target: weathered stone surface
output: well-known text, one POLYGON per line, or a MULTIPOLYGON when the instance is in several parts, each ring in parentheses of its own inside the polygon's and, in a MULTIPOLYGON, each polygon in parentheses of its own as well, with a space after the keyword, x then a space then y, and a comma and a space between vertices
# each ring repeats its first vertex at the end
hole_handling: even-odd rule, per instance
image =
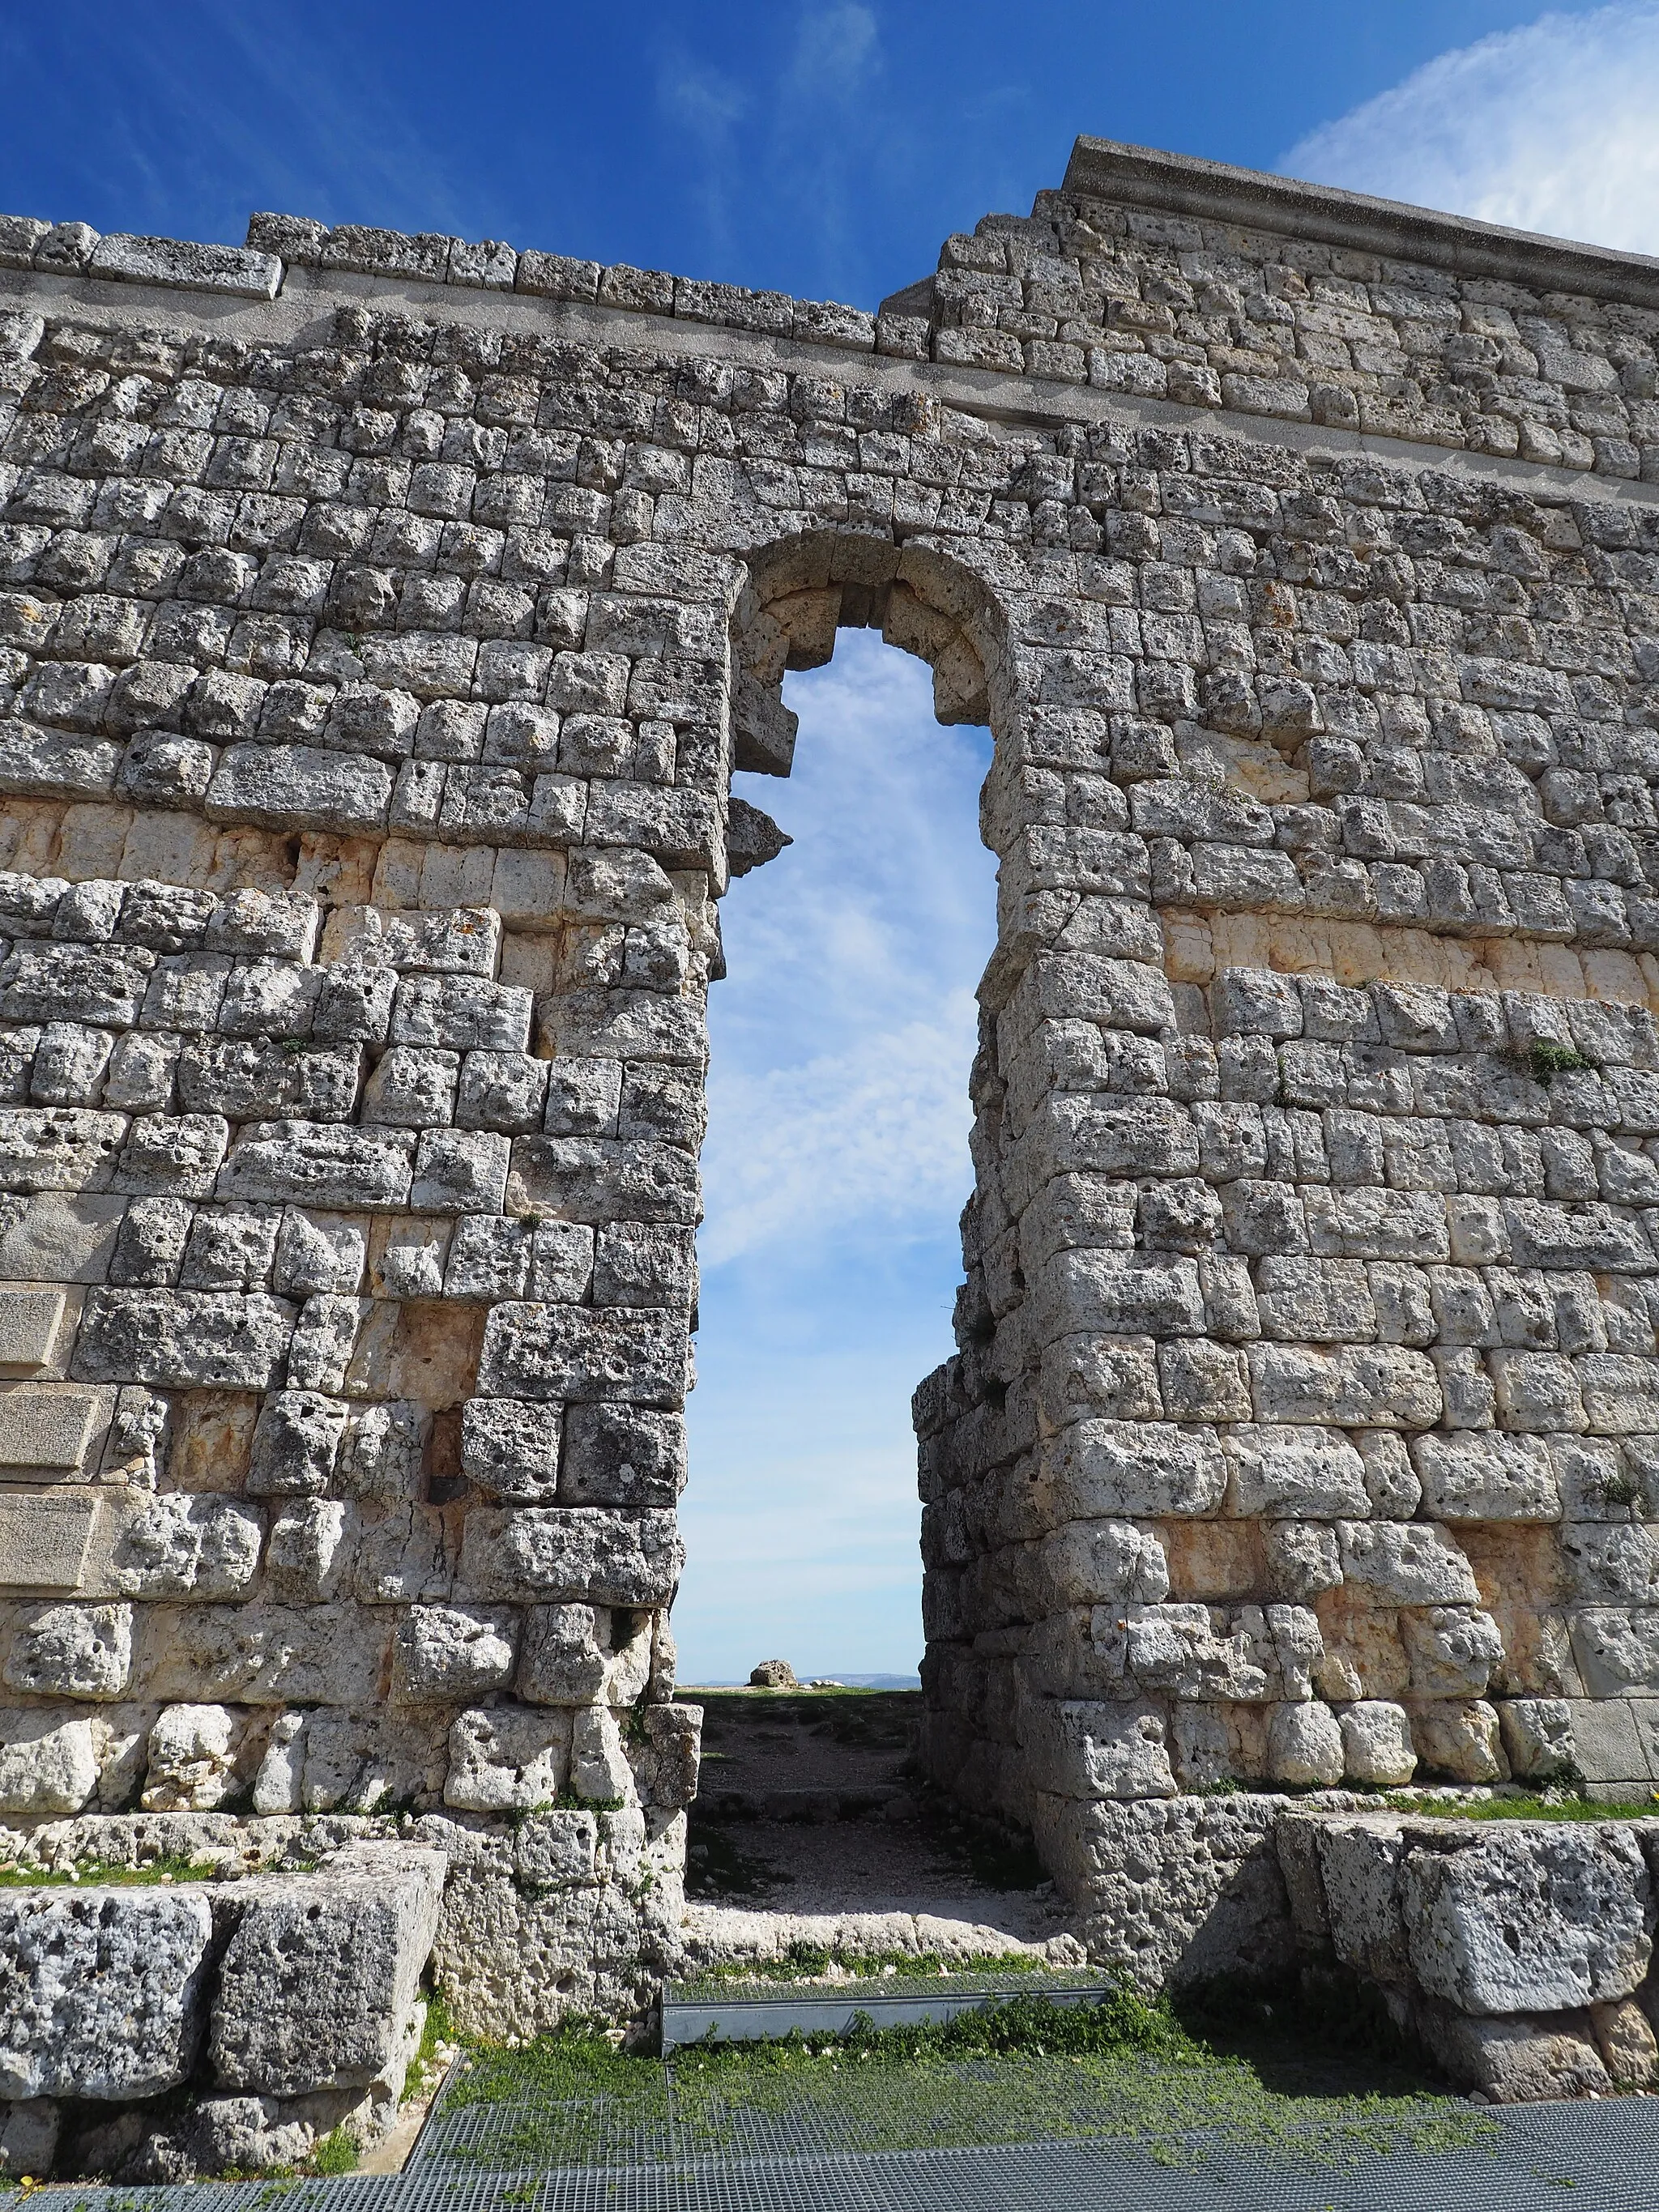
MULTIPOLYGON (((292 1814, 467 1799, 481 1964, 446 1966, 496 2027, 602 1989, 622 2002, 676 1941, 672 1917, 617 1884, 669 1879, 693 1753, 669 1695, 708 1030, 727 881, 776 842, 729 792, 731 763, 787 772, 794 732, 778 685, 864 625, 932 664, 939 715, 995 723, 981 831, 999 865, 999 943, 986 975, 957 1354, 917 1392, 927 1641, 923 1759, 939 1784, 1038 1827, 1103 1952, 1190 1880, 1161 1842, 1133 1875, 1130 1815, 1224 1858, 1267 1928, 1284 1920, 1237 1823, 1182 1829, 1165 1791, 1567 1778, 1641 1796, 1659 1770, 1659 1357, 1654 1350, 1659 1042, 1652 1010, 1653 517, 1634 486, 1659 479, 1638 270, 1606 257, 1376 207, 1341 210, 1340 313, 1322 298, 1335 218, 1317 196, 1085 143, 1030 215, 947 241, 939 273, 879 315, 465 240, 260 216, 242 250, 0 222, 15 294, 0 351, 25 399, 5 484, 0 770, 15 817, 0 905, 0 1586, 13 1592, 0 1670, 38 1718, 8 1735, 6 1789, 26 1812, 240 1789, 292 1814), (644 1805, 593 1829, 594 1880, 513 1891, 506 1833, 570 1698, 569 1777, 644 1805), (507 327, 480 301, 510 284, 578 307, 580 343, 507 327), (641 313, 678 325, 672 392, 636 344, 641 313), (988 368, 1018 400, 993 436, 969 387, 988 368), (146 284, 138 355, 123 310, 80 295, 146 284), (1436 445, 1480 453, 1478 475, 1425 459, 1436 445), (307 273, 272 299, 273 256, 307 273)), ((1128 1944, 1164 1972, 1243 1916, 1217 1891, 1179 1942, 1128 1944)), ((274 2142, 258 2091, 201 2136, 274 2142)))
POLYGON ((82 1381, 137 1382, 178 1389, 210 1387, 267 1388, 278 1377, 296 1316, 292 1304, 264 1295, 109 1291, 92 1291, 77 1341, 74 1372, 82 1381))
POLYGON ((202 2032, 213 1913, 199 1890, 90 1889, 14 1892, 0 1899, 0 2094, 14 2099, 70 2096, 117 2101, 155 2095, 189 2077, 202 2032))
POLYGON ((1502 2104, 1607 2094, 1612 2083, 1592 2034, 1589 2015, 1580 2013, 1546 2019, 1472 2018, 1421 2007, 1417 2015, 1419 2029, 1436 2058, 1455 2082, 1480 2089, 1491 2101, 1502 2104))
POLYGON ((129 1685, 132 1660, 132 1613, 130 1605, 52 1606, 34 1611, 16 1631, 5 1661, 3 1678, 7 1687, 36 1695, 58 1695, 105 1700, 120 1696, 129 1685))
POLYGON ((1549 2012, 1628 1996, 1642 1982, 1650 1960, 1654 1910, 1645 1861, 1633 1835, 1616 1826, 1538 1826, 1505 1828, 1499 1823, 1462 1848, 1413 1849, 1406 1857, 1400 1889, 1413 1969, 1424 1989, 1466 2014, 1484 2015, 1549 2012))
POLYGON ((468 1516, 460 1562, 460 1581, 480 1597, 519 1602, 564 1601, 635 1606, 665 1603, 672 1595, 684 1559, 672 1514, 659 1509, 632 1516, 592 1508, 476 1509, 468 1516))
POLYGON ((279 2094, 373 2082, 404 2055, 404 2028, 435 1934, 445 1865, 440 1854, 413 1846, 368 1847, 331 1866, 324 1880, 303 1876, 250 1883, 236 1929, 222 1961, 209 2039, 209 2057, 217 2080, 230 2089, 279 2094))
POLYGON ((79 1813, 88 1802, 99 1785, 100 1761, 92 1721, 82 1718, 68 1719, 37 1708, 0 1711, 0 1811, 21 1814, 45 1815, 79 1813))

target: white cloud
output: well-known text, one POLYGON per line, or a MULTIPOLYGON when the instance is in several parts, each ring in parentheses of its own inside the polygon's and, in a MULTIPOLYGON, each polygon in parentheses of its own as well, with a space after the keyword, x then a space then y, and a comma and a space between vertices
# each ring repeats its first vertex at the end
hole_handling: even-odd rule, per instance
POLYGON ((704 1157, 708 1218, 702 1249, 708 1267, 771 1244, 878 1230, 887 1237, 933 1233, 958 1209, 969 1185, 967 1078, 977 1037, 973 988, 994 940, 994 862, 978 842, 975 807, 989 750, 986 734, 933 725, 927 672, 862 634, 843 634, 832 665, 788 684, 803 726, 790 782, 752 780, 750 796, 777 813, 797 842, 763 872, 738 883, 723 906, 729 981, 713 991, 709 1137, 704 1157))
POLYGON ((1659 5, 1619 3, 1579 14, 1548 13, 1530 24, 1442 54, 1394 88, 1304 137, 1278 164, 1282 173, 1532 230, 1644 252, 1659 252, 1659 5))

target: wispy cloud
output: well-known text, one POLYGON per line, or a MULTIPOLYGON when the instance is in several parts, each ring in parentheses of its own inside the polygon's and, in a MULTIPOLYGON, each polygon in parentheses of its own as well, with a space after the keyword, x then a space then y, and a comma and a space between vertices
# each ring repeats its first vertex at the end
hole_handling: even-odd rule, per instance
POLYGON ((1383 94, 1302 138, 1278 165, 1287 173, 1526 228, 1638 251, 1659 252, 1659 6, 1623 0, 1620 3, 1572 15, 1552 11, 1527 26, 1443 53, 1383 94))
POLYGON ((774 806, 797 842, 761 874, 739 883, 725 903, 724 923, 731 981, 714 991, 704 1262, 712 1266, 769 1243, 880 1227, 884 1236, 931 1233, 959 1206, 968 1185, 966 1079, 977 1036, 973 988, 994 939, 994 863, 978 842, 974 810, 989 749, 982 732, 944 730, 933 723, 927 672, 860 634, 845 634, 830 667, 789 684, 802 724, 795 774, 787 785, 755 778, 754 799, 774 806))
POLYGON ((855 0, 836 0, 836 4, 805 9, 798 23, 787 78, 792 91, 814 103, 848 100, 862 91, 879 59, 878 25, 872 10, 855 0))
POLYGON ((674 1616, 690 1679, 729 1679, 775 1654, 811 1669, 909 1669, 921 1650, 915 1444, 908 1409, 915 1384, 951 1350, 950 1311, 960 1271, 955 1220, 971 1183, 967 1079, 976 1037, 971 992, 994 939, 994 862, 977 841, 976 792, 989 760, 988 733, 936 726, 927 672, 864 633, 842 633, 831 665, 787 683, 802 725, 791 780, 744 779, 746 796, 775 813, 797 842, 763 870, 737 883, 723 904, 729 976, 711 995, 713 1046, 698 1387, 689 1405, 692 1476, 684 1503, 689 1568, 674 1616))

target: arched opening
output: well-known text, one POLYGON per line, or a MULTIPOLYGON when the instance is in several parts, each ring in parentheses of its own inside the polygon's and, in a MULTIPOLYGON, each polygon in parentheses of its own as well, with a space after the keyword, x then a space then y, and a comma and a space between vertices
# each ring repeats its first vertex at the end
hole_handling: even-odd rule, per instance
POLYGON ((734 876, 778 850, 753 808, 771 794, 760 779, 794 772, 781 812, 793 848, 762 876, 736 884, 721 912, 727 977, 711 998, 710 1131, 705 1151, 699 1382, 690 1411, 693 1480, 685 1499, 689 1566, 675 1612, 685 1680, 740 1681, 763 1657, 786 1656, 801 1674, 915 1676, 922 1642, 912 1390, 952 1348, 951 1314, 962 1270, 957 1218, 972 1188, 968 1088, 978 1023, 973 993, 995 942, 994 861, 977 837, 979 790, 991 763, 985 647, 966 626, 983 605, 977 584, 942 561, 908 561, 890 546, 829 538, 793 542, 757 558, 734 612, 734 876))

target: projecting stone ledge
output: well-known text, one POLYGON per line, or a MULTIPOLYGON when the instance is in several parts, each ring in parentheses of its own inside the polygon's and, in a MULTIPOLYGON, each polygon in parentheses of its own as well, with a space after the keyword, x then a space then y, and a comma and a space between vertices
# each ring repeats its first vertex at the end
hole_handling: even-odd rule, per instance
POLYGON ((1396 2024, 1418 2036, 1453 2079, 1499 2103, 1651 2087, 1659 2078, 1659 1986, 1652 1970, 1659 1820, 1473 1822, 1389 1814, 1285 1811, 1274 1835, 1303 1958, 1344 1970, 1376 1986, 1396 2024))

